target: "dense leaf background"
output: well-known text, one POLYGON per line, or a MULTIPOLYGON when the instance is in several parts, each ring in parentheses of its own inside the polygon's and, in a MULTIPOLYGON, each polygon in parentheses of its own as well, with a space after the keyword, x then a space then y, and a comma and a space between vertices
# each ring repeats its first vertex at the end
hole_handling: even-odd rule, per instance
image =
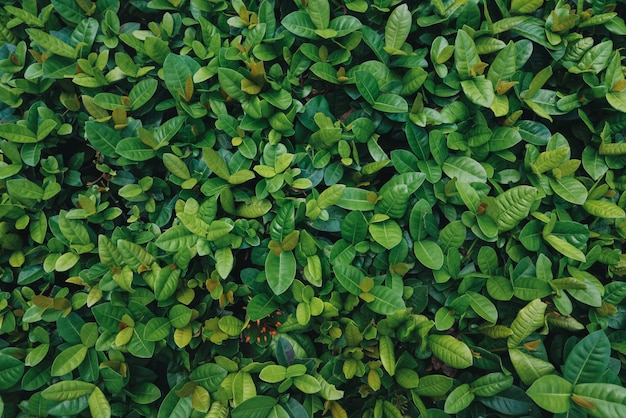
POLYGON ((0 416, 189 417, 426 417, 541 416, 613 418, 626 415, 626 303, 626 259, 621 252, 626 233, 626 80, 622 54, 626 45, 626 3, 622 0, 533 1, 267 0, 96 0, 8 1, 0 10, 0 416))

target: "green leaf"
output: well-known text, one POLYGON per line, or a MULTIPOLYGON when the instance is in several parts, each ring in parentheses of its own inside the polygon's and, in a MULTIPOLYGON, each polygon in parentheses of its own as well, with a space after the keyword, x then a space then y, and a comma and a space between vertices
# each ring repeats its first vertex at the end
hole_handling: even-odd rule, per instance
POLYGON ((165 166, 171 173, 184 180, 189 179, 191 176, 190 172, 188 168, 182 160, 177 156, 173 154, 169 153, 164 153, 162 159, 165 166))
POLYGON ((368 229, 373 239, 385 248, 389 250, 393 248, 402 241, 402 230, 396 221, 388 220, 378 223, 370 224, 368 229))
POLYGON ((549 235, 544 236, 544 240, 560 253, 565 256, 578 261, 583 262, 587 261, 584 253, 568 242, 552 234, 547 234, 549 235))
POLYGON ((92 417, 95 418, 107 418, 111 417, 111 406, 105 395, 99 387, 95 386, 93 391, 89 397, 88 400, 89 409, 92 417))
POLYGON ((572 384, 561 377, 554 375, 549 375, 542 377, 533 383, 527 391, 528 396, 543 409, 553 413, 566 413, 571 407, 572 384))
POLYGON ((386 113, 404 113, 408 112, 408 104, 402 96, 388 93, 384 93, 377 96, 373 104, 373 109, 386 113))
POLYGON ((365 276, 363 272, 359 268, 349 265, 345 264, 335 265, 333 270, 337 279, 342 286, 350 293, 358 296, 362 292, 360 286, 361 282, 365 276))
POLYGON ((140 162, 147 161, 156 156, 155 150, 142 142, 139 138, 133 137, 125 138, 118 142, 115 151, 117 154, 130 160, 140 162))
POLYGON ((340 200, 336 204, 338 207, 353 211, 364 211, 373 210, 375 206, 375 202, 377 197, 375 193, 362 189, 354 187, 346 187, 340 200))
POLYGON ((11 388, 21 380, 24 373, 25 366, 23 362, 8 354, 0 353, 0 372, 2 376, 0 380, 0 390, 5 391, 11 388))
POLYGON ((264 381, 270 383, 277 383, 282 381, 286 378, 287 374, 287 368, 281 365, 268 365, 263 368, 259 374, 259 378, 264 381))
POLYGON ((493 86, 497 86, 499 81, 510 81, 516 70, 516 56, 517 50, 514 43, 510 41, 505 48, 502 49, 495 58, 489 67, 487 75, 488 80, 490 80, 493 86))
POLYGON ((185 59, 182 56, 170 53, 168 54, 163 63, 163 69, 165 85, 173 97, 178 100, 182 99, 184 100, 186 89, 186 85, 193 76, 193 74, 185 59))
POLYGON ((0 137, 12 142, 19 143, 35 143, 41 141, 38 139, 36 134, 26 127, 22 125, 10 123, 6 123, 4 124, 0 124, 0 137))
POLYGON ((131 102, 131 109, 136 110, 144 105, 153 97, 156 92, 158 87, 158 82, 154 79, 148 78, 143 80, 142 80, 133 86, 128 96, 131 102))
POLYGON ((547 305, 537 298, 529 303, 519 311, 510 327, 513 333, 507 340, 507 345, 510 349, 516 347, 533 332, 544 324, 544 316, 547 305))
POLYGON ((587 189, 582 183, 573 177, 563 177, 559 179, 550 178, 549 180, 552 188, 556 194, 568 202, 580 205, 584 204, 587 199, 587 189))
POLYGON ((167 267, 161 269, 154 280, 154 293, 157 301, 163 301, 173 296, 178 286, 181 272, 178 268, 173 270, 167 267))
POLYGON ((495 216, 491 216, 491 209, 487 207, 487 214, 494 218, 500 231, 507 231, 514 228, 521 221, 528 216, 530 210, 538 194, 538 190, 532 186, 520 185, 507 190, 496 197, 496 205, 495 216))
POLYGON ((463 156, 450 156, 444 161, 442 168, 445 174, 451 179, 455 178, 462 182, 469 183, 477 182, 482 183, 486 182, 487 178, 487 174, 485 168, 475 160, 469 157, 463 156))
POLYGON ((267 418, 273 408, 277 403, 277 399, 267 396, 255 396, 244 401, 231 411, 232 418, 267 418))
POLYGON ((566 359, 563 369, 563 377, 575 385, 582 383, 591 383, 598 382, 601 376, 608 367, 611 351, 610 341, 604 331, 600 330, 588 335, 576 344, 566 359))
POLYGON ((89 121, 85 123, 85 132, 87 140, 92 144, 94 148, 105 156, 110 157, 117 157, 116 148, 121 139, 120 135, 117 131, 105 124, 93 121, 89 121))
POLYGON ((67 380, 59 382, 53 384, 41 392, 43 398, 52 401, 60 402, 64 401, 77 399, 84 396, 90 395, 96 386, 94 384, 76 380, 67 380))
POLYGON ((324 29, 328 28, 330 20, 330 5, 328 0, 311 0, 306 2, 306 9, 305 9, 314 25, 318 29, 324 29))
POLYGON ((76 53, 75 49, 58 38, 44 31, 38 29, 30 28, 25 30, 33 40, 43 48, 52 53, 63 57, 72 58, 76 58, 76 53))
POLYGON ((195 245, 198 239, 198 236, 194 234, 182 225, 178 225, 168 229, 156 239, 155 244, 156 246, 165 251, 172 252, 177 252, 182 249, 189 248, 195 245))
POLYGON ((445 260, 443 251, 442 251, 441 247, 431 240, 423 240, 414 242, 414 253, 418 260, 426 267, 432 270, 437 270, 441 269, 445 260))
POLYGON ((471 404, 475 397, 475 395, 472 390, 469 384, 466 383, 459 386, 452 391, 446 398, 444 406, 444 412, 448 414, 455 414, 467 408, 471 404))
POLYGON ((220 86, 226 94, 236 100, 241 101, 245 100, 246 95, 241 89, 241 82, 246 78, 238 72, 232 69, 228 68, 218 68, 218 79, 220 86))
POLYGON ((491 106, 495 98, 492 82, 483 76, 482 76, 471 79, 462 81, 461 84, 463 91, 469 100, 475 104, 487 108, 491 106))
POLYGON ((510 360, 514 367, 522 382, 527 385, 530 385, 538 379, 546 375, 553 373, 555 369, 553 365, 549 362, 540 358, 528 354, 520 349, 509 349, 510 360))
POLYGON ((366 305, 374 312, 384 315, 390 315, 397 311, 406 309, 406 307, 402 295, 385 286, 375 286, 368 292, 374 299, 366 305))
POLYGON ((412 391, 420 396, 438 397, 443 396, 451 389, 454 383, 453 379, 443 375, 434 374, 420 377, 418 387, 412 391))
POLYGON ((310 375, 305 374, 303 375, 294 377, 293 382, 294 386, 302 392, 306 394, 313 394, 317 393, 321 390, 321 386, 319 382, 314 377, 310 375))
POLYGON ((470 301, 470 305, 473 310, 481 317, 487 321, 492 323, 496 323, 498 318, 498 312, 494 304, 486 297, 479 293, 469 291, 464 294, 469 295, 470 301))
POLYGON ((572 400, 578 405, 582 407, 585 412, 594 417, 603 418, 622 416, 625 410, 626 400, 626 388, 618 385, 605 383, 582 383, 574 386, 572 400))
POLYGON ((381 336, 379 342, 379 354, 381 362, 384 368, 390 376, 394 376, 396 368, 396 364, 395 349, 393 342, 391 338, 387 336, 381 336))
POLYGON ((145 327, 144 332, 143 338, 148 341, 159 341, 164 339, 168 337, 170 333, 171 329, 170 321, 166 318, 160 317, 154 317, 147 322, 145 327))
MULTIPOLYGON (((480 60, 473 40, 468 33, 463 30, 458 30, 456 38, 454 52, 454 60, 457 71, 461 80, 467 80, 472 79, 475 73, 474 66, 480 62, 480 60)), ((493 95, 493 88, 491 88, 492 93, 493 95)), ((483 94, 479 92, 479 96, 483 94)))
POLYGON ((511 12, 516 13, 523 13, 527 14, 535 11, 543 5, 544 0, 512 0, 511 7, 511 12))
POLYGON ((477 396, 490 397, 495 395, 507 389, 513 385, 514 378, 510 375, 506 375, 501 372, 495 372, 480 377, 472 382, 470 385, 474 394, 477 396))
POLYGON ((296 270, 296 261, 293 252, 289 251, 282 251, 279 255, 269 252, 265 261, 265 266, 267 281, 274 294, 279 295, 285 292, 291 285, 295 278, 296 270))
POLYGON ((305 11, 299 10, 301 11, 296 11, 289 14, 282 19, 281 24, 290 32, 297 36, 309 39, 318 39, 318 35, 316 33, 316 28, 308 13, 305 11))
POLYGON ((206 363, 194 368, 188 377, 197 384, 203 387, 207 390, 211 392, 218 390, 218 389, 226 377, 228 373, 225 369, 218 365, 213 363, 206 363))
POLYGON ((393 10, 388 19, 385 26, 385 48, 387 52, 395 50, 401 50, 402 47, 410 32, 412 21, 412 16, 406 4, 401 4, 393 10))
POLYGON ((618 219, 622 218, 626 216, 626 212, 622 208, 618 206, 614 203, 602 200, 586 200, 583 204, 583 208, 589 213, 600 218, 611 219, 618 219))
POLYGON ((434 355, 442 361, 452 367, 459 369, 464 369, 470 367, 473 363, 473 357, 470 348, 464 343, 449 335, 435 335, 437 334, 428 336, 429 345, 434 355))
POLYGON ((355 77, 356 85, 358 90, 367 102, 373 105, 377 100, 380 95, 380 92, 377 80, 372 74, 366 71, 355 71, 355 77))

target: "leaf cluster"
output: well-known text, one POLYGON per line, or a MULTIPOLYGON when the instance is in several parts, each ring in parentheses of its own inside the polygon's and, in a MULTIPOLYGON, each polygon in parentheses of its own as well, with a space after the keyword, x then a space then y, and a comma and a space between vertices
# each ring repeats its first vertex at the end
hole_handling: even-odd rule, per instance
POLYGON ((492 0, 301 0, 287 1, 209 0, 11 0, 0 11, 0 416, 232 417, 236 418, 518 416, 626 417, 626 302, 626 257, 622 252, 626 231, 626 72, 623 62, 626 5, 623 0, 492 0))

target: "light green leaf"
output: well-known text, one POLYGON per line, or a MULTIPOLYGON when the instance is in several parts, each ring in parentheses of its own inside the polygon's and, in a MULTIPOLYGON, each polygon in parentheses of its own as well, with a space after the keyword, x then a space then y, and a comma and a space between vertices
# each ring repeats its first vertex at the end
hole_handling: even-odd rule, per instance
POLYGON ((452 391, 446 398, 444 406, 444 412, 448 414, 455 414, 467 408, 471 404, 475 397, 475 395, 472 390, 469 384, 466 383, 459 386, 452 391))
POLYGON ((401 242, 402 238, 402 230, 396 221, 388 220, 378 223, 370 224, 368 229, 373 239, 379 244, 389 250, 393 248, 401 242))
POLYGON ((265 266, 267 281, 274 294, 279 295, 285 292, 291 285, 295 278, 296 270, 296 261, 293 252, 289 251, 282 251, 279 255, 269 252, 265 261, 265 266))
POLYGON ((438 270, 442 268, 444 261, 444 255, 440 246, 431 240, 422 240, 414 242, 414 253, 418 260, 426 267, 432 270, 438 270))
POLYGON ((516 13, 522 13, 526 14, 531 13, 535 11, 543 5, 544 0, 512 0, 511 7, 511 12, 516 13))
POLYGON ((488 108, 491 106, 495 98, 492 82, 483 76, 482 76, 471 79, 462 81, 461 86, 465 94, 470 101, 480 106, 488 108))
POLYGON ((522 382, 527 385, 531 385, 535 381, 543 376, 553 373, 555 369, 552 363, 537 357, 535 357, 519 349, 509 349, 510 360, 514 367, 522 382))
POLYGON ((309 39, 317 39, 319 38, 316 32, 316 28, 308 13, 305 11, 299 10, 301 11, 296 11, 289 14, 282 19, 281 24, 290 32, 297 36, 309 39))
POLYGON ((470 305, 473 310, 481 317, 487 321, 493 323, 497 323, 498 314, 497 310, 494 304, 486 297, 481 294, 476 292, 469 291, 464 294, 469 295, 470 301, 470 305))
POLYGON ((58 38, 48 33, 38 29, 30 28, 25 30, 31 38, 43 48, 52 53, 60 56, 73 59, 76 58, 76 53, 75 49, 58 38))
POLYGON ((519 311, 510 327, 513 333, 507 340, 507 345, 510 349, 516 347, 533 332, 544 324, 544 316, 547 305, 537 298, 529 303, 519 311))
POLYGON ((0 137, 12 142, 19 143, 33 143, 40 142, 36 134, 23 125, 10 123, 6 123, 4 124, 0 124, 0 137))
POLYGON ((52 364, 52 376, 62 376, 70 372, 76 368, 84 361, 87 354, 87 347, 82 344, 76 344, 62 351, 54 360, 52 364))
POLYGON ((384 368, 391 377, 395 374, 396 366, 396 362, 395 349, 394 344, 391 338, 387 336, 381 336, 379 342, 379 354, 381 362, 384 368))
POLYGON ((76 380, 67 380, 65 381, 61 381, 53 384, 41 392, 44 399, 59 402, 77 399, 83 396, 91 395, 95 387, 94 384, 76 380))
POLYGON ((584 204, 587 199, 587 189, 580 181, 573 177, 563 177, 559 179, 549 177, 551 187, 556 194, 568 202, 578 205, 584 204))
POLYGON ((408 104, 402 96, 394 94, 388 93, 384 93, 377 96, 373 104, 373 109, 386 113, 404 113, 408 112, 408 104))
POLYGON ((543 409, 553 413, 566 413, 571 407, 572 384, 561 377, 554 375, 549 375, 542 377, 533 383, 527 391, 528 396, 543 409))
POLYGON ((398 293, 387 287, 383 286, 375 286, 368 292, 374 299, 366 305, 374 312, 384 315, 390 315, 397 311, 406 309, 406 306, 402 298, 402 294, 398 293))
POLYGON ((320 30, 328 28, 330 20, 330 5, 328 0, 308 0, 306 3, 306 9, 305 9, 316 28, 320 30))
POLYGON ((549 235, 544 236, 544 240, 559 252, 565 256, 570 258, 581 262, 585 262, 586 260, 585 254, 577 248, 568 242, 552 234, 547 234, 549 235))
POLYGON ((582 383, 574 386, 572 400, 578 405, 582 407, 585 412, 594 417, 601 418, 618 417, 623 416, 626 411, 626 388, 618 385, 605 383, 582 383))
POLYGON ((406 4, 401 4, 393 10, 389 17, 385 26, 385 48, 388 50, 401 50, 402 47, 410 32, 412 21, 412 16, 406 4))
POLYGON ((106 397, 102 391, 99 387, 95 386, 93 391, 89 397, 88 400, 89 409, 92 417, 95 418, 107 418, 111 417, 111 407, 106 397))
POLYGON ((365 275, 359 268, 349 265, 345 264, 335 265, 333 270, 337 279, 342 286, 350 293, 358 296, 361 292, 360 284, 363 279, 365 275))
MULTIPOLYGON (((454 60, 457 71, 461 80, 468 80, 474 77, 475 70, 473 70, 474 66, 480 62, 480 60, 473 40, 468 33, 463 30, 458 30, 456 38, 454 52, 454 60)), ((493 95, 493 88, 491 88, 492 93, 493 95)))
POLYGON ((455 178, 462 182, 469 183, 477 182, 482 183, 486 182, 487 176, 485 168, 478 162, 470 157, 462 156, 449 156, 442 165, 443 172, 450 178, 455 178))
POLYGON ((462 369, 470 367, 473 363, 473 357, 470 349, 466 344, 450 335, 435 335, 437 334, 428 336, 429 345, 434 355, 446 364, 458 369, 462 369))

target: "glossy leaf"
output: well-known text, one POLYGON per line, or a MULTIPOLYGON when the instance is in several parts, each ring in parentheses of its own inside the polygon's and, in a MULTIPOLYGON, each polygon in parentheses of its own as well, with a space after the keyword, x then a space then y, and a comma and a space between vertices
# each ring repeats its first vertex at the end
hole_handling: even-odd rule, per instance
POLYGON ((549 375, 539 379, 527 390, 527 394, 540 406, 547 411, 554 413, 563 413, 568 411, 571 407, 572 384, 566 380, 556 375, 549 375))

